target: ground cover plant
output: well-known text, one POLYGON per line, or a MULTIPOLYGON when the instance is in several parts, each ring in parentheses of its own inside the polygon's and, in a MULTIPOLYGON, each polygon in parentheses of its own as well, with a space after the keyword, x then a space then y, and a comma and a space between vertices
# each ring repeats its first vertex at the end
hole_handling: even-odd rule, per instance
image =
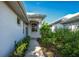
POLYGON ((24 56, 26 51, 27 51, 29 45, 30 37, 28 36, 26 37, 25 37, 21 40, 15 44, 15 49, 12 53, 11 56, 14 57, 12 56, 19 57, 23 57, 24 56))

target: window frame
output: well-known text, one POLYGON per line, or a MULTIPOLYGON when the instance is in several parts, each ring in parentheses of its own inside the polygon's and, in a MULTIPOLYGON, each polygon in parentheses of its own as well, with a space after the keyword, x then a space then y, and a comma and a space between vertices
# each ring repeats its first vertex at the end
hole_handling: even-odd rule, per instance
POLYGON ((38 30, 38 24, 32 23, 31 26, 32 27, 31 31, 33 32, 37 32, 38 30))
POLYGON ((19 17, 17 17, 17 24, 20 25, 21 23, 21 21, 19 17))

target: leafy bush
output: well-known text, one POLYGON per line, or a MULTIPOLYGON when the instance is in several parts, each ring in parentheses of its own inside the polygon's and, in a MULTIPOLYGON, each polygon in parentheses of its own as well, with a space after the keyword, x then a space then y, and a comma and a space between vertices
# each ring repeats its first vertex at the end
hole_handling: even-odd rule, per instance
POLYGON ((51 36, 52 32, 48 24, 47 23, 43 23, 41 29, 40 30, 41 34, 41 38, 40 43, 42 43, 42 44, 47 46, 51 40, 52 34, 51 36))
POLYGON ((56 34, 55 40, 53 39, 54 40, 54 43, 58 51, 59 51, 60 54, 63 56, 78 56, 77 54, 78 54, 78 52, 79 50, 78 50, 78 47, 76 45, 79 45, 79 44, 76 43, 79 42, 78 40, 79 40, 79 36, 78 35, 79 35, 79 32, 78 31, 77 32, 71 32, 70 30, 67 29, 62 29, 60 30, 59 28, 56 32, 55 34, 56 34), (74 51, 78 51, 74 53, 74 51), (77 54, 76 54, 77 53, 77 54))
POLYGON ((60 28, 55 31, 56 32, 51 32, 51 30, 47 23, 43 23, 43 24, 40 30, 41 32, 41 36, 42 34, 40 42, 45 46, 47 47, 51 47, 55 46, 55 47, 61 56, 64 56, 67 57, 65 56, 70 57, 73 56, 71 57, 79 56, 79 30, 75 31, 71 31, 68 29, 64 28, 60 28))
POLYGON ((26 48, 27 44, 24 43, 22 44, 18 47, 17 48, 15 52, 14 50, 14 56, 23 56, 26 48))
POLYGON ((15 47, 15 51, 13 52, 11 56, 21 57, 25 55, 25 53, 28 48, 29 43, 30 39, 30 37, 28 36, 24 38, 18 42, 17 43, 15 47))

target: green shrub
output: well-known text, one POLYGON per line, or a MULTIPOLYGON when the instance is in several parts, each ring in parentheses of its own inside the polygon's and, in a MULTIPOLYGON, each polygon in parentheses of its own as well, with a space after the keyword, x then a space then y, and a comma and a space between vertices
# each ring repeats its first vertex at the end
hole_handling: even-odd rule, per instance
POLYGON ((51 47, 55 46, 55 47, 61 56, 63 56, 67 57, 65 56, 70 57, 72 56, 73 57, 77 56, 78 58, 79 54, 79 30, 75 31, 72 31, 68 29, 64 28, 60 28, 58 29, 54 32, 53 33, 47 23, 43 23, 41 29, 40 28, 41 34, 41 38, 40 42, 46 47, 51 47), (50 44, 51 44, 51 45, 50 46, 50 44))
POLYGON ((22 44, 21 45, 17 47, 16 51, 14 51, 14 54, 13 52, 14 56, 23 56, 27 47, 26 46, 28 45, 24 43, 22 44))
POLYGON ((24 38, 23 39, 16 43, 15 48, 15 49, 12 54, 11 56, 21 57, 25 55, 26 50, 28 49, 29 41, 30 41, 30 37, 28 36, 24 38))
POLYGON ((79 43, 79 31, 71 32, 70 30, 66 29, 59 29, 55 32, 55 36, 54 38, 52 36, 53 40, 51 41, 54 41, 54 45, 55 45, 57 50, 58 50, 62 57, 63 56, 69 56, 67 57, 72 56, 79 56, 79 47, 78 49, 79 43), (53 39, 55 38, 55 40, 53 39))
POLYGON ((51 36, 52 32, 48 24, 47 23, 43 23, 41 29, 40 28, 41 35, 41 39, 40 40, 41 44, 43 44, 45 46, 50 46, 48 45, 51 40, 52 34, 51 36))

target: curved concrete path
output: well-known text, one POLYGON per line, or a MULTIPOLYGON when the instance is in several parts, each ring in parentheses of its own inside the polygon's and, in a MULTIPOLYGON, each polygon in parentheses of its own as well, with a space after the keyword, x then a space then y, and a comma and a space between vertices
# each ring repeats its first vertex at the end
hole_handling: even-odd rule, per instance
POLYGON ((30 42, 29 47, 25 55, 25 57, 44 57, 44 55, 38 42, 36 39, 34 39, 30 40, 30 42))

